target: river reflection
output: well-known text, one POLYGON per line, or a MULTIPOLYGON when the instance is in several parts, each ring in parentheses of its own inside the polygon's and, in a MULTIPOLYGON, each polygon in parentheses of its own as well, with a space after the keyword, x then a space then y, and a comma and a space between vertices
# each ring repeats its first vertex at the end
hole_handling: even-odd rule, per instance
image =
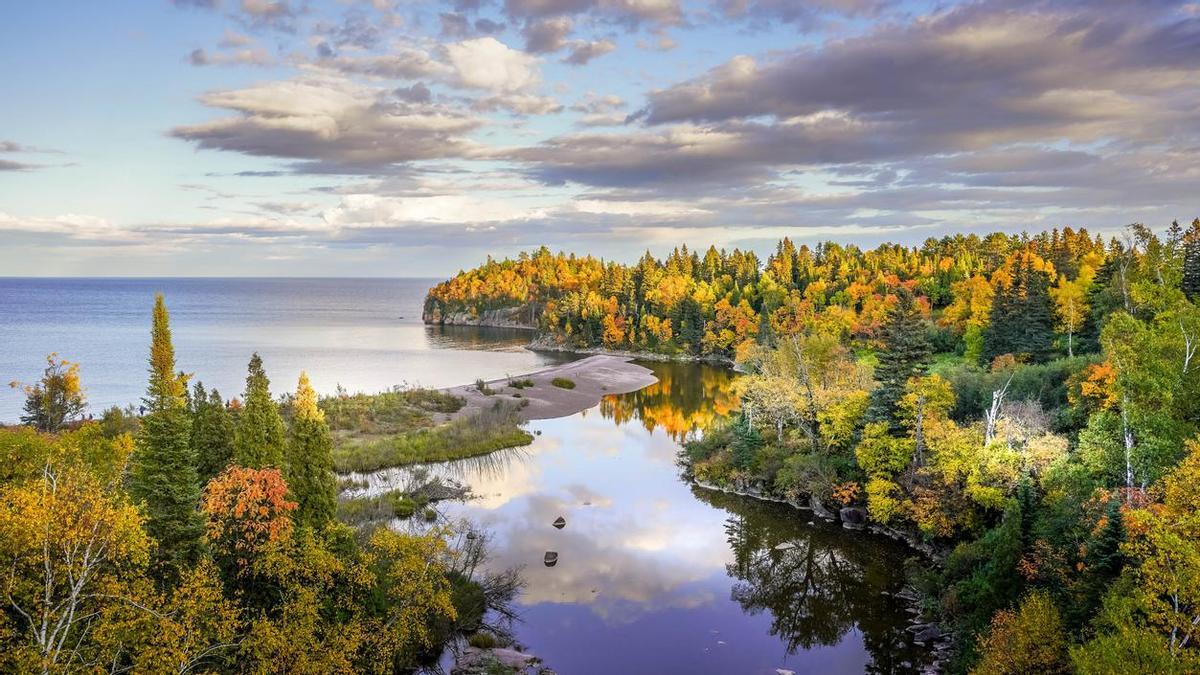
POLYGON ((661 430, 677 441, 682 441, 688 433, 706 427, 717 417, 726 415, 738 407, 738 400, 732 390, 736 374, 729 369, 703 364, 641 362, 642 365, 652 370, 658 379, 657 383, 630 394, 607 396, 600 402, 601 415, 621 425, 638 420, 647 431, 661 430))
MULTIPOLYGON (((492 567, 523 566, 526 586, 518 601, 522 621, 515 629, 519 641, 560 673, 776 673, 776 669, 821 673, 906 672, 923 658, 905 630, 905 610, 890 594, 901 587, 900 562, 907 552, 893 542, 810 522, 807 514, 785 506, 700 490, 679 479, 676 439, 730 405, 728 372, 703 367, 655 364, 661 383, 636 394, 609 397, 598 408, 566 418, 531 423, 538 436, 529 448, 427 467, 435 474, 451 476, 470 485, 478 499, 439 506, 446 518, 469 518, 493 532, 492 567), (559 553, 555 567, 542 565, 547 550, 559 553), (561 515, 567 523, 561 531, 551 525, 561 515)), ((372 492, 403 484, 407 472, 397 469, 367 476, 372 492)))

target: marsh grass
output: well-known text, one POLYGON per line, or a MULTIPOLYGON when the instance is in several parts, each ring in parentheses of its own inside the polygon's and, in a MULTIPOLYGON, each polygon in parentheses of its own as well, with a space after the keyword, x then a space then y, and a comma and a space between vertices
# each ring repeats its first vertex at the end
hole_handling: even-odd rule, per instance
POLYGON ((515 407, 497 401, 495 405, 474 415, 462 417, 437 427, 424 428, 382 437, 376 436, 338 437, 333 454, 335 472, 339 473, 375 471, 384 468, 457 459, 487 454, 501 449, 526 445, 532 442, 533 436, 523 429, 515 407))

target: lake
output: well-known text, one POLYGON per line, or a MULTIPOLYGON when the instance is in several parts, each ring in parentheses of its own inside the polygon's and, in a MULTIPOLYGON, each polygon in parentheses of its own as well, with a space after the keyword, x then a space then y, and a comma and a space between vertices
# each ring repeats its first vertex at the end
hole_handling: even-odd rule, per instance
MULTIPOLYGON (((478 499, 437 506, 446 519, 470 518, 492 532, 491 567, 522 567, 526 586, 517 600, 519 641, 562 675, 662 673, 729 674, 914 672, 929 658, 907 630, 905 604, 893 595, 904 584, 900 564, 912 552, 889 540, 823 523, 787 506, 702 490, 681 479, 676 457, 683 437, 735 408, 731 371, 700 365, 650 364, 660 382, 635 393, 605 398, 599 406, 570 417, 530 423, 536 437, 532 446, 427 468, 470 484, 478 499), (542 564, 546 550, 560 554, 554 568, 542 564), (561 531, 550 524, 560 515, 568 523, 561 531)), ((166 294, 179 366, 230 397, 241 392, 246 361, 255 349, 262 355, 277 394, 292 388, 301 369, 307 369, 318 389, 382 390, 401 383, 446 386, 530 371, 572 357, 532 353, 522 348, 530 334, 465 328, 446 330, 421 325, 420 308, 429 280, 391 279, 0 279, 0 378, 36 380, 48 351, 78 362, 95 414, 110 405, 137 402, 144 388, 153 293, 166 294)), ((391 469, 368 476, 371 493, 404 483, 407 471, 391 469)), ((22 397, 5 387, 0 394, 0 421, 16 420, 22 397)))
MULTIPOLYGON (((247 362, 255 350, 262 356, 275 393, 294 390, 300 371, 306 369, 319 393, 332 393, 339 383, 348 390, 374 392, 405 384, 444 387, 525 372, 570 358, 562 355, 533 353, 522 348, 530 340, 527 331, 424 326, 420 318, 425 292, 437 280, 415 279, 0 278, 0 383, 37 381, 50 351, 79 364, 93 415, 110 406, 137 403, 145 390, 153 294, 163 292, 170 314, 178 366, 231 399, 243 390, 247 362)), ((0 385, 0 423, 16 423, 24 400, 19 391, 0 385)))

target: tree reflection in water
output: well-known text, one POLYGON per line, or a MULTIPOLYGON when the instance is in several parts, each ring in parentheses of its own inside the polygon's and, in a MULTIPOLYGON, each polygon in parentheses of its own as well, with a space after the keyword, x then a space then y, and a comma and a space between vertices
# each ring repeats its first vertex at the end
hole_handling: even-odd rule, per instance
POLYGON ((737 580, 730 593, 747 614, 771 613, 771 633, 787 645, 788 653, 838 644, 851 629, 860 632, 871 659, 866 672, 877 673, 915 672, 930 659, 927 651, 915 643, 903 620, 905 603, 893 595, 902 588, 903 578, 897 571, 906 557, 914 554, 901 545, 879 537, 846 531, 834 525, 805 522, 805 515, 787 506, 751 500, 745 497, 692 488, 696 498, 730 513, 725 529, 734 560, 725 567, 729 576, 737 580))
POLYGON ((729 369, 703 364, 681 363, 641 362, 640 364, 652 370, 658 379, 657 383, 632 393, 606 396, 601 401, 600 409, 602 416, 621 425, 638 420, 648 432, 661 427, 672 439, 681 442, 690 433, 708 426, 715 420, 737 409, 739 401, 733 391, 733 383, 738 375, 729 369))

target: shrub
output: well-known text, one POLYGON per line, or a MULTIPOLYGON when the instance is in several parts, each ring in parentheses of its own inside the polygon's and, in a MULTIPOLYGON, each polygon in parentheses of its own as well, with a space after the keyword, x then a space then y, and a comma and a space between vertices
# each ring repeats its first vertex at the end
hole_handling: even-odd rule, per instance
POLYGON ((491 389, 483 379, 480 378, 475 381, 475 386, 477 390, 486 396, 490 396, 496 393, 495 390, 491 389))
POLYGON ((528 378, 525 378, 517 380, 510 379, 507 384, 512 388, 521 389, 529 388, 534 386, 534 381, 528 378))
POLYGON ((561 377, 557 377, 552 380, 553 386, 568 390, 573 389, 577 386, 574 381, 570 379, 561 377))

